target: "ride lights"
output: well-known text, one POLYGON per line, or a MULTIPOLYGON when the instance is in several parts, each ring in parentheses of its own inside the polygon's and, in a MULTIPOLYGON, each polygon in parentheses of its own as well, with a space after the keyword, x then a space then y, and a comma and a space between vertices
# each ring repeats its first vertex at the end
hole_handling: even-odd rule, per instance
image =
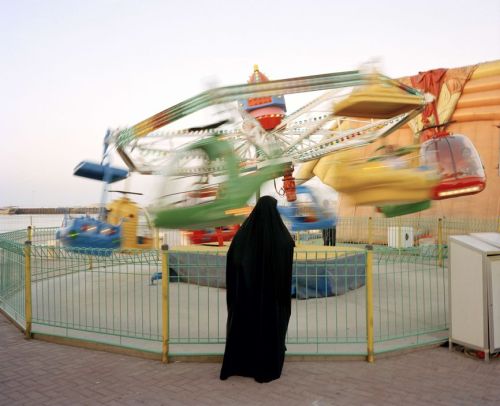
POLYGON ((101 230, 100 233, 104 235, 112 235, 116 234, 116 230, 109 228, 105 228, 101 230))
POLYGON ((441 197, 455 196, 457 195, 474 193, 478 192, 482 190, 482 186, 471 186, 473 187, 469 187, 452 190, 444 191, 438 193, 438 196, 441 197))

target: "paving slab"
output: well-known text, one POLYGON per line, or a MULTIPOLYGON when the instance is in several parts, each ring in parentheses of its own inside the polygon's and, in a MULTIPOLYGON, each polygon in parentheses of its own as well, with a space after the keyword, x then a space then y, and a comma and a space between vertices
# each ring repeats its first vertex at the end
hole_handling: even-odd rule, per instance
POLYGON ((0 405, 236 405, 310 405, 314 406, 343 405, 500 405, 500 358, 493 359, 488 363, 443 347, 427 348, 380 358, 373 364, 362 361, 285 362, 282 377, 270 383, 260 384, 249 378, 232 377, 225 381, 219 381, 220 364, 185 362, 165 364, 156 361, 50 343, 37 340, 26 340, 18 329, 0 314, 0 405))

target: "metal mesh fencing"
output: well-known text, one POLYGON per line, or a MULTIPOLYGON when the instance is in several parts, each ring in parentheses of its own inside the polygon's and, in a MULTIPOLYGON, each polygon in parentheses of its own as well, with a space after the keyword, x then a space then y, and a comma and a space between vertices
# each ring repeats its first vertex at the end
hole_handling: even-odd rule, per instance
POLYGON ((336 250, 330 247, 301 247, 296 248, 292 281, 292 291, 294 298, 292 302, 292 313, 288 328, 287 343, 290 353, 305 354, 309 353, 322 354, 364 354, 366 350, 366 293, 365 288, 366 276, 366 252, 362 250, 343 248, 336 250))
POLYGON ((33 332, 83 339, 128 347, 150 350, 155 350, 157 346, 147 341, 161 341, 161 298, 157 289, 152 288, 150 284, 150 276, 162 268, 157 250, 134 250, 123 253, 107 250, 85 249, 67 249, 50 246, 35 246, 32 250, 32 286, 33 332))
POLYGON ((381 249, 375 252, 373 271, 373 278, 375 350, 379 353, 392 350, 411 347, 416 345, 442 341, 447 338, 448 320, 447 315, 448 271, 444 261, 440 264, 437 255, 423 256, 416 250, 399 252, 395 250, 381 249))
MULTIPOLYGON (((292 281, 292 308, 287 337, 287 345, 290 353, 300 354, 309 353, 364 353, 366 340, 364 298, 365 292, 363 287, 365 283, 366 253, 361 250, 336 251, 333 249, 327 250, 320 247, 320 251, 302 248, 296 248, 295 253, 292 281), (339 348, 338 344, 350 344, 349 348, 339 348)), ((214 248, 209 251, 183 250, 169 252, 169 266, 171 275, 169 280, 170 334, 169 339, 173 350, 182 353, 198 352, 207 353, 222 353, 225 340, 227 315, 225 281, 226 248, 214 248)))
POLYGON ((12 318, 17 321, 20 325, 24 326, 25 310, 25 258, 23 249, 23 245, 9 239, 11 237, 15 237, 14 232, 7 235, 0 235, 0 308, 12 318))
POLYGON ((438 243, 439 225, 441 221, 442 241, 445 245, 450 235, 465 234, 476 232, 493 232, 500 231, 500 218, 484 219, 461 219, 413 217, 397 217, 393 218, 375 217, 371 218, 363 217, 342 217, 337 220, 337 243, 364 244, 369 243, 388 246, 405 243, 404 247, 426 245, 434 245, 438 243), (398 241, 398 234, 402 231, 408 233, 410 241, 398 241))
MULTIPOLYGON (((109 250, 62 248, 55 241, 55 228, 34 227, 31 246, 32 332, 111 344, 160 353, 163 338, 162 287, 162 253, 156 250, 129 250, 125 252, 109 250)), ((375 352, 380 353, 445 340, 448 326, 447 246, 436 242, 422 243, 431 230, 437 229, 439 221, 435 219, 411 223, 396 219, 387 219, 371 225, 372 237, 366 234, 369 219, 346 219, 337 226, 337 238, 341 240, 348 226, 358 233, 358 241, 349 241, 356 245, 365 239, 380 240, 373 254, 373 309, 375 352), (389 227, 412 227, 424 236, 405 247, 391 248, 389 227)), ((367 308, 366 291, 367 253, 363 245, 359 248, 350 246, 326 247, 311 238, 295 248, 292 285, 292 311, 287 336, 288 354, 348 354, 365 355, 367 351, 367 308)), ((225 342, 227 314, 225 280, 226 247, 181 246, 167 251, 169 276, 167 301, 168 339, 171 354, 222 354, 225 342)), ((0 308, 22 324, 25 316, 25 253, 23 243, 28 237, 26 229, 0 234, 0 308)), ((479 231, 496 231, 497 220, 469 222, 443 219, 440 226, 444 242, 447 235, 479 231)), ((180 233, 166 237, 175 243, 180 233)))
MULTIPOLYGON (((69 337, 159 352, 162 338, 161 289, 161 260, 158 251, 133 251, 126 253, 34 245, 31 250, 33 332, 69 337)), ((302 246, 295 250, 292 287, 292 310, 287 337, 287 345, 291 354, 366 354, 366 251, 357 249, 302 246)), ((447 304, 446 267, 438 264, 436 255, 423 256, 417 251, 411 252, 388 249, 376 252, 373 269, 374 279, 374 321, 376 348, 378 352, 431 341, 440 337, 437 333, 446 331, 446 308, 447 304)), ((223 350, 226 331, 225 248, 200 251, 195 247, 190 249, 168 251, 169 277, 168 301, 169 339, 172 354, 220 354, 223 350)), ((9 313, 21 317, 24 313, 24 256, 22 244, 2 240, 1 285, 2 303, 9 313)))
MULTIPOLYGON (((440 255, 437 247, 446 248, 449 235, 466 234, 477 232, 500 232, 500 218, 482 219, 416 218, 408 217, 387 218, 378 217, 343 217, 337 219, 336 232, 336 246, 374 244, 376 249, 380 247, 387 247, 401 249, 410 249, 420 247, 420 253, 425 256, 434 255, 440 255)), ((323 245, 322 230, 308 230, 292 233, 295 241, 306 244, 323 245)))

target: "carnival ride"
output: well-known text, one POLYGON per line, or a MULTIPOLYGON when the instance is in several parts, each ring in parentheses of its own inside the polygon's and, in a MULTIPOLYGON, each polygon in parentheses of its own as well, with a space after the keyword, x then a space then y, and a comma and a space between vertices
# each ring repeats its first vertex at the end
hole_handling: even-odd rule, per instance
POLYGON ((109 252, 109 249, 116 249, 120 248, 122 239, 120 226, 114 226, 104 221, 99 220, 89 216, 83 216, 75 218, 65 217, 62 226, 56 233, 56 238, 64 247, 73 248, 82 248, 103 249, 102 253, 109 252))
POLYGON ((439 184, 433 189, 432 200, 438 200, 474 194, 482 191, 486 185, 486 178, 483 166, 478 153, 469 139, 463 135, 459 134, 451 134, 447 132, 439 132, 432 138, 424 142, 421 149, 421 160, 422 164, 430 166, 438 164, 437 169, 441 177, 439 184))
MULTIPOLYGON (((81 248, 104 249, 101 253, 97 251, 91 251, 95 255, 110 255, 109 249, 129 250, 134 249, 149 249, 154 247, 154 237, 152 223, 147 212, 126 196, 123 197, 113 200, 107 204, 104 217, 95 218, 88 215, 72 218, 65 214, 62 225, 55 235, 64 247, 81 248)), ((130 192, 120 191, 120 193, 132 193, 130 192)))
POLYGON ((389 134, 420 113, 429 100, 424 94, 378 73, 356 71, 344 72, 270 81, 255 67, 248 84, 211 89, 175 105, 129 128, 115 130, 110 133, 113 146, 132 172, 162 175, 166 185, 150 208, 157 227, 193 230, 239 223, 248 211, 247 202, 263 182, 283 176, 288 200, 294 201, 294 179, 292 173, 294 166, 332 153, 363 146, 389 134), (181 120, 192 119, 202 110, 217 105, 223 105, 226 117, 208 126, 186 125, 178 129, 170 129, 181 120), (319 91, 326 91, 287 116, 284 95, 304 93, 312 94, 319 91))
POLYGON ((283 164, 275 162, 243 176, 239 175, 238 164, 230 143, 222 138, 215 136, 197 141, 172 156, 173 170, 165 173, 165 191, 160 195, 160 199, 169 199, 169 205, 164 207, 162 202, 154 210, 156 216, 155 223, 158 227, 176 229, 189 229, 224 226, 240 223, 248 213, 246 203, 264 181, 277 177, 283 172, 283 164), (182 178, 185 174, 184 169, 193 170, 193 166, 185 167, 183 161, 187 157, 187 165, 194 163, 210 168, 210 172, 202 172, 198 169, 188 177, 182 178), (172 193, 172 187, 179 178, 180 174, 185 192, 172 193))
POLYGON ((152 222, 146 210, 141 208, 125 195, 130 194, 141 194, 132 192, 117 190, 108 190, 109 184, 126 179, 129 174, 127 170, 111 166, 109 155, 109 138, 107 133, 104 143, 103 160, 99 163, 84 161, 75 167, 74 175, 96 180, 102 181, 104 186, 102 195, 101 208, 98 219, 88 215, 72 218, 68 214, 64 217, 62 226, 56 233, 56 238, 64 247, 93 249, 89 253, 95 255, 110 255, 113 249, 127 250, 142 248, 153 248, 154 243, 152 222), (111 192, 118 192, 124 195, 120 198, 116 199, 106 205, 107 194, 111 192))
MULTIPOLYGON (((375 72, 350 71, 271 81, 255 66, 248 84, 211 89, 168 108, 131 127, 107 131, 103 163, 92 169, 88 163, 81 168, 88 170, 85 176, 104 181, 106 193, 107 184, 120 179, 104 160, 115 150, 133 173, 161 175, 165 185, 150 208, 156 227, 189 230, 194 237, 195 231, 240 224, 249 211, 248 202, 264 182, 283 176, 285 194, 290 202, 296 199, 294 166, 320 160, 324 173, 317 174, 323 182, 348 195, 358 204, 381 206, 386 215, 401 215, 428 207, 431 198, 443 198, 480 191, 484 186, 484 173, 472 144, 468 144, 470 161, 477 162, 473 174, 461 177, 461 192, 451 191, 445 177, 440 184, 437 162, 452 154, 458 147, 443 148, 441 138, 449 145, 465 142, 463 137, 451 136, 430 140, 423 148, 425 158, 423 167, 396 168, 381 159, 361 162, 351 157, 350 150, 367 145, 390 134, 420 114, 433 100, 432 96, 375 72), (284 95, 313 94, 313 99, 287 116, 284 95), (224 116, 206 126, 206 117, 201 125, 192 124, 213 105, 219 108, 224 116)), ((457 160, 452 158, 455 180, 459 178, 457 160)))
MULTIPOLYGON (((436 69, 400 80, 431 96, 423 111, 407 123, 413 133, 412 145, 405 146, 389 153, 385 149, 387 141, 381 140, 383 153, 374 157, 367 155, 368 149, 329 154, 319 159, 307 162, 298 169, 297 177, 302 183, 316 175, 324 183, 347 196, 346 205, 376 206, 378 211, 389 217, 413 213, 430 207, 432 200, 439 200, 475 194, 484 190, 486 183, 485 171, 479 155, 471 141, 464 135, 453 133, 446 128, 454 122, 451 117, 466 83, 473 73, 476 66, 454 69, 436 69)), ((354 116, 360 115, 350 105, 357 95, 355 90, 350 97, 337 105, 336 112, 354 116)), ((365 87, 359 92, 369 99, 370 87, 365 87)), ((476 105, 477 101, 475 97, 467 99, 466 105, 476 105)), ((373 106, 373 115, 377 116, 377 106, 373 106)))
POLYGON ((291 223, 290 231, 316 230, 333 228, 336 224, 336 216, 332 213, 328 213, 325 208, 322 209, 317 197, 310 188, 304 185, 296 186, 297 199, 288 206, 279 206, 278 209, 282 216, 291 223))
POLYGON ((217 243, 219 247, 224 245, 224 242, 231 241, 234 236, 239 228, 239 224, 234 225, 218 227, 207 229, 196 230, 192 230, 187 232, 187 236, 191 244, 208 244, 217 243))

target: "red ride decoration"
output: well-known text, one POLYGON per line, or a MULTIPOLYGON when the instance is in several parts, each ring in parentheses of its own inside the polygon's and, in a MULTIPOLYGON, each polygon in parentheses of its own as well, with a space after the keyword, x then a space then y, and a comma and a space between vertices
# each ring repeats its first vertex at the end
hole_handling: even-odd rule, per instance
MULTIPOLYGON (((286 110, 284 103, 284 99, 278 101, 275 96, 266 96, 262 97, 251 98, 247 101, 250 115, 256 119, 264 130, 269 131, 277 127, 281 122, 285 116, 286 110)), ((268 77, 260 71, 257 65, 254 65, 254 71, 247 83, 263 83, 269 81, 268 77)))
POLYGON ((264 130, 269 131, 273 129, 280 124, 284 116, 284 114, 270 114, 272 115, 268 115, 258 116, 257 119, 261 125, 264 130))
POLYGON ((224 227, 216 227, 215 229, 205 230, 193 230, 188 233, 188 238, 192 244, 201 244, 212 243, 217 242, 219 246, 223 245, 224 241, 230 241, 234 236, 240 227, 238 223, 237 225, 235 225, 224 227))
POLYGON ((293 168, 286 170, 283 179, 283 188, 288 202, 292 202, 297 200, 296 192, 296 187, 295 180, 293 176, 293 168))

